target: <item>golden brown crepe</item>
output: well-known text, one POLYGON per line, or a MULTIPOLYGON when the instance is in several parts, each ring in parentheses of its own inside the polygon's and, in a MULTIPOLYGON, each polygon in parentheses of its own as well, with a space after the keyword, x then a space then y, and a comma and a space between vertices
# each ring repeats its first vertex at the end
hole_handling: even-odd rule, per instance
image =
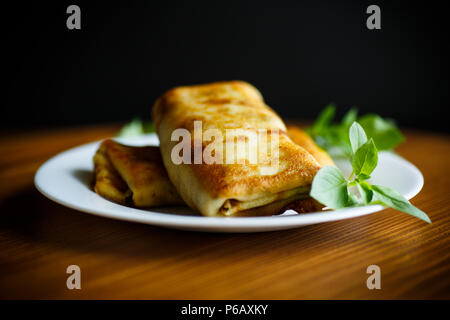
MULTIPOLYGON (((126 204, 131 198, 131 191, 114 166, 109 159, 106 150, 116 145, 122 147, 118 143, 112 140, 105 140, 100 146, 94 157, 95 173, 95 191, 100 195, 112 201, 122 204, 126 204)), ((281 212, 286 208, 302 213, 317 211, 323 207, 311 198, 306 198, 291 203, 290 200, 274 202, 274 204, 243 211, 238 213, 239 216, 268 215, 281 212)), ((329 165, 335 165, 326 152, 318 147, 312 139, 298 127, 294 126, 288 126, 288 135, 295 143, 303 147, 313 155, 322 166, 329 165)), ((158 179, 146 179, 147 185, 142 185, 142 189, 150 190, 156 188, 158 184, 161 184, 161 179, 165 179, 163 185, 171 184, 163 166, 162 161, 158 147, 149 146, 144 149, 147 153, 151 154, 154 164, 155 170, 161 170, 165 173, 158 179)), ((163 203, 163 205, 179 205, 182 201, 180 197, 176 197, 173 202, 162 194, 163 199, 154 199, 154 204, 163 203)), ((135 162, 134 158, 130 157, 131 154, 138 154, 143 151, 141 147, 126 146, 128 152, 123 156, 128 158, 128 162, 135 162)), ((135 175, 140 175, 144 173, 139 172, 135 175)), ((173 186, 171 189, 176 190, 173 186)), ((153 206, 152 204, 147 206, 153 206)))
POLYGON ((287 126, 287 132, 289 136, 293 142, 307 150, 319 163, 322 167, 330 165, 335 166, 334 162, 327 152, 319 147, 314 141, 308 134, 298 127, 290 125, 291 126, 287 126))
POLYGON ((137 207, 144 207, 183 204, 182 200, 168 178, 161 159, 159 148, 150 146, 144 147, 137 147, 125 146, 109 139, 102 143, 94 159, 94 163, 96 170, 96 178, 95 191, 105 197, 119 203, 124 204, 127 197, 131 196, 132 203, 137 207))
POLYGON ((128 199, 131 195, 131 191, 121 177, 109 159, 106 152, 106 144, 102 143, 93 158, 95 173, 95 182, 94 189, 96 193, 107 199, 120 204, 126 204, 128 199))
MULTIPOLYGON (((185 202, 192 208, 207 216, 236 215, 243 211, 268 206, 275 208, 272 213, 277 213, 281 206, 299 199, 307 199, 313 178, 321 166, 308 151, 297 145, 287 136, 285 124, 274 111, 265 104, 259 91, 249 84, 241 81, 231 81, 203 85, 180 87, 170 90, 157 100, 153 108, 153 116, 160 141, 160 147, 164 165, 170 179, 185 202), (175 164, 172 160, 172 150, 180 142, 171 140, 172 133, 179 128, 186 129, 192 136, 191 144, 195 147, 198 143, 198 136, 194 138, 194 121, 202 121, 203 133, 208 129, 215 129, 222 133, 223 139, 213 139, 216 146, 224 145, 224 151, 231 142, 225 139, 227 129, 243 128, 260 136, 260 129, 279 133, 279 144, 274 144, 271 140, 267 142, 267 148, 272 152, 276 147, 279 151, 279 159, 277 167, 266 163, 249 164, 244 158, 244 163, 227 164, 218 163, 208 164, 203 161, 197 164, 189 163, 175 164)), ((200 143, 201 151, 205 151, 207 145, 204 141, 200 143)), ((255 151, 260 154, 259 148, 255 151)))

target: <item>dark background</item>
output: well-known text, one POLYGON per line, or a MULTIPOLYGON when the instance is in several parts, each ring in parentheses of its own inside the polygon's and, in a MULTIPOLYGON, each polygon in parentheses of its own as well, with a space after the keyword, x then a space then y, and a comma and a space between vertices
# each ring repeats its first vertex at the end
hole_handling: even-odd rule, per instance
POLYGON ((422 2, 415 4, 405 1, 378 2, 316 1, 216 1, 119 2, 58 1, 52 4, 19 2, 2 6, 1 18, 4 90, 1 120, 2 129, 15 128, 27 129, 109 122, 127 122, 134 116, 150 117, 151 105, 158 96, 173 86, 236 79, 247 80, 261 90, 268 104, 286 119, 312 119, 328 102, 336 102, 341 115, 351 106, 357 106, 362 113, 373 112, 396 119, 400 125, 448 132, 446 113, 449 99, 448 62, 448 34, 445 28, 448 13, 440 3, 422 2), (381 7, 382 30, 367 30, 366 25, 366 7, 374 3, 381 7), (74 3, 81 7, 81 30, 67 30, 66 25, 66 7, 74 3))

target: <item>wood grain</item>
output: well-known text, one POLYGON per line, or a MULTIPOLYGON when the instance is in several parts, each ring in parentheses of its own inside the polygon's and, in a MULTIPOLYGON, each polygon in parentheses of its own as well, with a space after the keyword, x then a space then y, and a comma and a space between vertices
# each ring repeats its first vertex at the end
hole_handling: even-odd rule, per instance
POLYGON ((60 151, 84 143, 108 137, 117 131, 118 126, 112 125, 21 133, 0 133, 0 298, 7 299, 25 298, 103 299, 313 299, 450 298, 450 243, 449 239, 450 137, 443 135, 406 130, 407 141, 397 151, 417 166, 424 173, 425 185, 421 193, 411 201, 429 215, 434 224, 428 225, 419 220, 391 209, 358 218, 303 227, 293 230, 253 234, 217 234, 186 232, 100 218, 63 207, 47 199, 36 191, 33 185, 33 174, 43 162, 60 151), (72 264, 80 265, 82 274, 82 290, 68 290, 66 286, 66 267, 72 264), (382 290, 368 290, 366 286, 366 267, 372 264, 380 265, 382 290))

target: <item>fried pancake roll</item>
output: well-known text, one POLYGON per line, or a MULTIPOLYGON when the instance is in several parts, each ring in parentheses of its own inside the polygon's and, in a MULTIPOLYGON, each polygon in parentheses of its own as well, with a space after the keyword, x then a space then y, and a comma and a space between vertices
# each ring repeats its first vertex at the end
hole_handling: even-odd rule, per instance
MULTIPOLYGON (((97 179, 96 184, 95 191, 101 195, 110 194, 115 195, 117 192, 106 193, 115 189, 113 188, 119 185, 116 178, 117 174, 129 190, 132 202, 136 207, 148 207, 183 204, 182 200, 179 196, 176 190, 168 178, 161 159, 159 148, 152 146, 140 147, 126 146, 118 143, 109 139, 102 143, 94 159, 95 168, 102 168, 101 163, 109 161, 108 166, 103 166, 103 174, 110 178, 103 183, 99 178, 99 174, 96 175, 97 179), (100 151, 103 158, 97 157, 100 151)), ((123 203, 123 199, 118 197, 104 196, 116 202, 123 203)), ((122 184, 117 190, 124 190, 122 184)))
POLYGON ((286 126, 277 114, 265 104, 259 91, 250 84, 240 81, 231 81, 202 85, 179 87, 168 91, 157 100, 153 108, 153 117, 160 144, 162 159, 170 179, 180 195, 189 206, 206 216, 232 216, 244 211, 269 205, 279 211, 281 205, 308 197, 313 178, 321 166, 307 150, 297 145, 288 137, 286 126))
MULTIPOLYGON (((132 193, 128 186, 114 167, 108 157, 105 146, 112 143, 117 144, 115 141, 102 143, 94 157, 95 174, 96 176, 94 189, 100 195, 114 202, 122 204, 126 204, 128 199, 132 201, 131 197, 132 193)), ((283 201, 279 201, 273 204, 242 211, 235 215, 242 216, 269 215, 281 212, 285 209, 292 209, 300 213, 312 212, 321 210, 323 206, 314 201, 310 198, 306 198, 290 203, 290 199, 283 201)), ((293 142, 304 148, 313 155, 318 162, 323 166, 335 164, 327 153, 315 144, 315 143, 303 130, 298 127, 292 125, 287 127, 287 131, 289 136, 293 142)), ((173 202, 164 195, 159 194, 166 200, 160 199, 155 199, 154 203, 164 203, 164 205, 179 205, 182 201, 180 197, 172 198, 173 202)), ((157 188, 156 184, 161 183, 159 179, 147 179, 148 186, 144 186, 143 189, 157 188)), ((127 146, 126 148, 133 154, 139 154, 141 147, 127 146)), ((157 157, 159 153, 159 147, 148 147, 151 153, 157 157)), ((163 184, 168 183, 172 185, 168 177, 164 167, 160 165, 160 170, 164 170, 163 178, 167 179, 163 184)), ((162 160, 159 156, 158 163, 162 165, 162 160)), ((131 163, 136 160, 130 159, 131 163)), ((172 186, 172 190, 176 189, 172 186)))

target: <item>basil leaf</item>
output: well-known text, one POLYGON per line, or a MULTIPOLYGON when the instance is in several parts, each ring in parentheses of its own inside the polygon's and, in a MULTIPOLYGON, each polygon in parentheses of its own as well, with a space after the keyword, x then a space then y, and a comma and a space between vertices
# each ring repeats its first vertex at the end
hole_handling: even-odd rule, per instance
POLYGON ((359 181, 357 184, 357 188, 361 197, 361 199, 362 203, 367 204, 371 202, 373 197, 373 192, 371 187, 367 182, 363 181, 359 181))
POLYGON ((132 121, 123 126, 117 135, 117 137, 129 137, 138 136, 142 135, 146 133, 150 133, 155 131, 153 123, 150 121, 143 122, 140 118, 134 118, 132 121))
POLYGON ((373 138, 378 149, 379 150, 390 150, 394 148, 399 144, 405 140, 402 134, 392 121, 390 122, 385 120, 379 116, 374 114, 367 114, 359 119, 358 121, 365 131, 368 137, 373 138))
POLYGON ((356 205, 357 205, 361 202, 359 200, 353 193, 349 192, 348 193, 349 197, 348 199, 347 206, 345 207, 350 207, 356 205))
POLYGON ((344 128, 349 128, 356 120, 357 122, 357 116, 358 112, 356 108, 354 107, 352 107, 343 117, 341 123, 344 128))
POLYGON ((343 208, 347 206, 349 201, 347 185, 347 181, 344 177, 339 169, 333 166, 326 166, 319 171, 314 178, 311 189, 310 196, 325 205, 333 209, 343 208))
POLYGON ((363 174, 365 173, 361 173, 359 174, 357 179, 360 181, 367 180, 371 178, 371 176, 369 175, 363 174))
POLYGON ((142 130, 144 134, 149 133, 155 132, 155 130, 154 123, 151 121, 146 121, 142 123, 142 130))
POLYGON ((374 198, 375 198, 385 205, 406 213, 423 220, 431 224, 431 221, 427 215, 427 214, 422 211, 414 206, 405 198, 401 194, 394 190, 390 188, 377 185, 372 185, 372 189, 374 193, 374 198))
POLYGON ((319 115, 317 119, 310 129, 312 135, 319 135, 325 131, 331 123, 334 117, 335 111, 336 108, 334 104, 329 104, 319 115))
POLYGON ((369 176, 377 165, 378 159, 378 153, 376 147, 372 138, 361 146, 352 157, 352 163, 353 171, 356 176, 362 175, 369 176))
POLYGON ((357 119, 357 111, 354 107, 348 111, 344 116, 340 124, 335 125, 335 130, 340 141, 342 147, 345 146, 345 148, 344 152, 349 156, 352 154, 350 141, 349 136, 349 130, 351 126, 357 119))
POLYGON ((363 128, 356 122, 353 122, 353 123, 350 128, 349 135, 351 145, 353 153, 356 153, 359 148, 367 142, 367 137, 365 133, 363 128))

